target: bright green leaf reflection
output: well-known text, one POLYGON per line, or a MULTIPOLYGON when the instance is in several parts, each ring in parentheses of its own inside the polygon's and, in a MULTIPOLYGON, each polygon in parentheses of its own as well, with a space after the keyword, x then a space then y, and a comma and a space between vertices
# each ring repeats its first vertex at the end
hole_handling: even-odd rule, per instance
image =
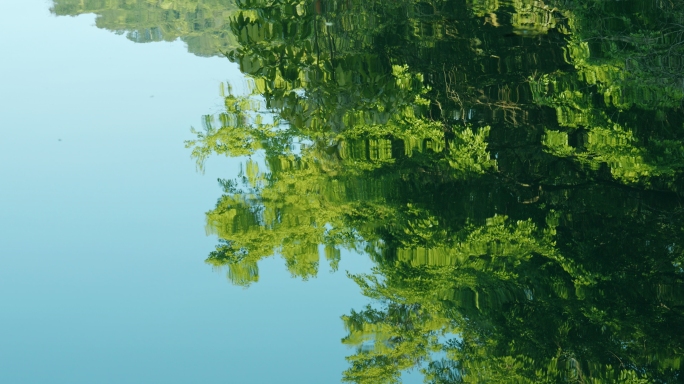
POLYGON ((315 277, 322 255, 336 263, 339 247, 367 252, 377 264, 372 274, 352 277, 377 304, 342 317, 349 333, 342 343, 358 347, 342 380, 357 383, 397 383, 403 370, 419 368, 430 383, 479 382, 580 382, 603 383, 678 382, 682 380, 684 287, 684 211, 680 201, 684 161, 681 64, 684 30, 674 24, 684 13, 672 4, 629 3, 619 7, 588 1, 572 6, 537 2, 465 3, 454 1, 337 2, 244 1, 231 25, 239 45, 227 55, 253 80, 253 96, 226 96, 227 109, 189 144, 200 165, 209 154, 246 155, 264 153, 264 164, 249 161, 237 181, 225 182, 226 193, 208 216, 208 228, 223 240, 207 261, 227 268, 230 281, 245 286, 258 280, 258 260, 279 253, 294 277, 315 277))
MULTIPOLYGON (((229 17, 220 18, 219 2, 179 2, 101 3, 101 23, 109 19, 114 30, 138 31, 185 17, 160 17, 149 23, 134 15, 167 15, 166 10, 193 9, 176 15, 213 15, 212 21, 179 36, 203 33, 216 37, 218 25, 231 35, 195 52, 223 51, 250 78, 252 94, 239 96, 225 89, 226 112, 205 118, 205 125, 187 145, 201 168, 209 155, 250 156, 237 179, 220 181, 226 192, 207 216, 207 229, 222 240, 206 261, 227 270, 231 283, 246 286, 258 282, 261 259, 280 254, 293 277, 315 278, 322 256, 336 269, 342 247, 366 253, 377 263, 372 275, 350 276, 376 304, 342 316, 348 335, 341 342, 356 347, 342 380, 357 383, 398 383, 403 370, 420 369, 428 383, 676 383, 684 381, 684 177, 684 2, 647 1, 412 0, 242 0, 224 7, 229 17)), ((79 2, 56 1, 55 12, 71 14, 90 10, 79 2)))

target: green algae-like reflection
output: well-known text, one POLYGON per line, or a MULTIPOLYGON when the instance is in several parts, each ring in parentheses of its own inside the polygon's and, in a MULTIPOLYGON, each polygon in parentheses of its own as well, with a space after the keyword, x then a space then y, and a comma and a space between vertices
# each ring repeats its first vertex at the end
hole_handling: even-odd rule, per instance
MULTIPOLYGON (((208 215, 208 229, 223 239, 206 261, 227 269, 231 283, 247 286, 259 280, 259 260, 280 254, 293 277, 314 278, 322 256, 335 268, 342 247, 366 253, 377 263, 373 274, 350 277, 378 304, 342 316, 349 335, 341 342, 357 347, 342 380, 357 383, 398 383, 404 370, 420 368, 429 383, 479 382, 484 383, 676 383, 684 380, 684 175, 684 1, 472 1, 246 0, 224 5, 229 15, 218 24, 231 35, 205 52, 222 50, 251 80, 252 95, 238 96, 225 90, 226 113, 205 117, 205 127, 188 145, 200 166, 211 155, 246 156, 257 154, 264 161, 247 161, 237 179, 222 180, 226 192, 208 215)), ((165 2, 138 5, 160 9, 220 9, 218 2, 165 2)), ((106 28, 137 31, 142 27, 135 23, 106 28)), ((130 9, 113 3, 102 14, 130 9)))

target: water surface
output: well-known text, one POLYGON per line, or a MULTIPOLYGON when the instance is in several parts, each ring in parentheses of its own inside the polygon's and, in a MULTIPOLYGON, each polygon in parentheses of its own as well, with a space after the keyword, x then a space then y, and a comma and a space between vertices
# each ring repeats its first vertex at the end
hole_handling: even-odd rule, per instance
MULTIPOLYGON (((225 273, 203 263, 217 239, 206 235, 204 213, 211 208, 222 191, 216 179, 238 172, 240 161, 217 159, 208 162, 205 174, 198 172, 183 141, 192 138, 190 127, 202 127, 202 115, 221 111, 220 83, 230 80, 239 85, 242 78, 236 66, 224 59, 189 55, 183 42, 136 44, 122 36, 95 27, 95 16, 57 17, 48 10, 55 4, 42 1, 0 2, 3 59, 0 63, 2 75, 0 160, 0 229, 0 383, 271 383, 275 381, 337 382, 346 365, 344 358, 350 351, 338 342, 345 334, 339 315, 367 301, 343 273, 323 274, 308 283, 290 279, 279 259, 262 264, 263 283, 248 290, 227 284, 225 273)), ((341 270, 367 271, 370 262, 352 257, 339 265, 341 270)))
MULTIPOLYGON (((684 312, 684 112, 682 2, 419 1, 316 1, 108 2, 55 0, 50 11, 57 15, 97 15, 86 36, 97 36, 97 44, 69 41, 64 74, 77 62, 84 64, 70 76, 54 72, 55 60, 33 72, 56 75, 40 83, 71 96, 47 97, 17 80, 12 125, 34 125, 37 98, 66 103, 49 116, 53 124, 7 132, 7 149, 10 158, 27 158, 22 168, 5 166, 16 187, 2 193, 19 203, 7 204, 11 243, 8 252, 6 293, 30 283, 32 288, 7 297, 14 345, 46 353, 67 345, 71 359, 101 357, 91 375, 102 374, 111 354, 124 362, 127 381, 144 379, 151 371, 180 382, 197 381, 196 371, 183 371, 185 378, 166 370, 189 364, 204 372, 204 381, 265 382, 269 381, 383 383, 529 382, 676 383, 682 380, 684 312), (138 355, 111 352, 109 347, 123 342, 138 355), (65 296, 68 302, 43 314, 30 308, 48 308, 65 296), (94 335, 102 339, 89 355, 86 344, 94 335), (45 344, 26 347, 28 334, 45 344), (103 86, 100 74, 112 74, 113 83, 103 86), (71 139, 81 144, 59 153, 71 139), (49 320, 50 327, 37 327, 37 319, 49 320), (224 282, 211 269, 225 271, 224 282), (64 328, 53 325, 74 317, 64 328)), ((48 19, 67 31, 86 17, 48 19)), ((14 354, 14 378, 27 360, 14 354)), ((57 369, 69 382, 87 377, 57 369)), ((30 65, 10 68, 20 75, 30 65)))

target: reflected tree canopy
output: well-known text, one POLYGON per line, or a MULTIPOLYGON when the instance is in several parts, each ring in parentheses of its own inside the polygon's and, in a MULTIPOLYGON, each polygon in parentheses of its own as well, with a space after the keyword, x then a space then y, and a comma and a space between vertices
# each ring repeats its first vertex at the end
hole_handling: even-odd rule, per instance
POLYGON ((348 335, 341 342, 356 347, 342 380, 357 383, 395 383, 405 370, 420 369, 428 383, 676 383, 684 380, 684 111, 684 2, 670 1, 392 0, 277 0, 120 2, 55 0, 56 14, 98 13, 100 26, 149 39, 200 39, 193 52, 209 55, 221 51, 248 76, 253 94, 237 95, 224 86, 225 114, 204 117, 204 126, 187 145, 201 168, 209 155, 245 156, 245 162, 238 178, 221 180, 225 193, 207 216, 207 229, 222 239, 206 262, 227 269, 230 282, 248 287, 259 280, 259 260, 279 254, 294 277, 314 278, 324 257, 335 270, 343 248, 366 253, 376 262, 373 274, 351 276, 376 304, 342 316, 348 335))
POLYGON ((342 317, 349 333, 342 343, 357 347, 343 381, 359 383, 398 383, 403 370, 420 369, 429 383, 495 382, 680 383, 684 350, 684 209, 682 205, 684 154, 683 76, 684 7, 682 3, 580 1, 575 3, 530 1, 285 1, 241 0, 230 26, 239 44, 227 54, 252 81, 253 95, 237 96, 226 90, 226 114, 206 118, 205 127, 189 145, 200 166, 210 155, 250 156, 237 180, 224 180, 225 194, 208 214, 208 229, 223 239, 207 262, 227 268, 230 281, 243 286, 258 281, 258 261, 278 253, 292 275, 306 279, 315 276, 322 256, 335 268, 342 248, 366 252, 377 263, 373 274, 352 277, 377 304, 342 317))
POLYGON ((201 56, 215 56, 236 46, 235 36, 230 32, 229 20, 236 10, 235 2, 231 0, 156 0, 152 1, 142 0, 53 0, 52 12, 59 16, 73 16, 92 13, 97 15, 95 22, 98 27, 124 34, 131 40, 138 43, 161 41, 173 41, 179 38, 187 44, 189 52, 201 56))

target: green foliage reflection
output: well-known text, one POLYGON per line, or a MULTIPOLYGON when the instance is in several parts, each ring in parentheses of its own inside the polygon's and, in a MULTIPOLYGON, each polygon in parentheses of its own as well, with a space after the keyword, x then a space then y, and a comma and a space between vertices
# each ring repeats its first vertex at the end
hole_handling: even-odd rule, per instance
POLYGON ((342 380, 358 383, 397 383, 405 369, 420 369, 428 383, 676 383, 684 380, 684 209, 682 202, 684 183, 684 2, 670 1, 393 0, 278 0, 121 2, 55 0, 56 14, 98 13, 97 26, 129 33, 129 38, 140 42, 184 38, 192 52, 206 56, 223 52, 249 77, 252 93, 240 96, 225 88, 225 113, 204 118, 204 127, 187 144, 201 169, 209 155, 246 156, 241 173, 233 180, 221 180, 225 193, 207 216, 207 230, 222 239, 206 262, 227 270, 231 282, 245 287, 259 280, 259 260, 279 254, 292 276, 304 279, 316 277, 322 257, 336 270, 343 247, 368 254, 376 264, 373 273, 351 277, 376 304, 342 316, 348 335, 341 342, 356 347, 342 380))
POLYGON ((53 0, 54 4, 51 11, 57 15, 67 15, 72 16, 91 13, 97 14, 96 23, 97 27, 114 31, 121 34, 125 33, 130 40, 139 43, 158 41, 173 41, 179 38, 187 44, 190 52, 200 56, 214 56, 234 47, 236 43, 234 36, 230 33, 229 22, 236 8, 234 0, 164 0, 156 1, 134 0, 53 0))
POLYGON ((294 277, 314 278, 323 256, 337 269, 341 247, 367 253, 376 263, 372 274, 351 276, 376 304, 342 317, 349 334, 341 342, 356 347, 342 380, 357 383, 399 383, 403 370, 420 369, 428 383, 560 383, 673 383, 682 381, 684 302, 684 209, 681 204, 684 161, 684 84, 678 66, 682 57, 679 29, 684 6, 632 1, 616 7, 604 2, 474 1, 252 1, 241 1, 230 25, 238 44, 226 54, 252 79, 252 95, 226 94, 226 113, 206 120, 205 129, 188 143, 200 167, 210 155, 250 156, 237 180, 223 181, 225 193, 208 216, 208 230, 223 239, 207 262, 226 269, 232 283, 245 286, 258 281, 258 261, 278 253, 294 277))

